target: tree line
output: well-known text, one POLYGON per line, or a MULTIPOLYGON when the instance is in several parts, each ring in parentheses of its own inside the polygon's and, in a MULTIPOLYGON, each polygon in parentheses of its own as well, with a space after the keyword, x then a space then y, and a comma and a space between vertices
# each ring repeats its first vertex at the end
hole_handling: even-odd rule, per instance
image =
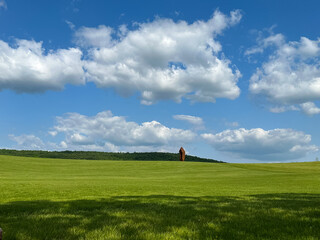
MULTIPOLYGON (((179 154, 162 152, 136 152, 132 153, 126 152, 107 152, 85 151, 51 151, 29 150, 18 150, 4 149, 0 149, 0 155, 22 156, 27 157, 49 158, 70 159, 75 159, 98 160, 127 160, 150 161, 179 161, 179 154)), ((186 155, 185 161, 196 162, 217 162, 222 163, 222 161, 214 160, 215 159, 201 158, 196 156, 186 155)))

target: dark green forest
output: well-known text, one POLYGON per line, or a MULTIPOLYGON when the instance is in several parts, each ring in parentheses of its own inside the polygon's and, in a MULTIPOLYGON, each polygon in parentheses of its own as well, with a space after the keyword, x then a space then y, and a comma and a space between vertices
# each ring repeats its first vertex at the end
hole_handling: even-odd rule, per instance
MULTIPOLYGON (((172 153, 156 152, 136 152, 132 153, 126 152, 117 152, 119 153, 111 152, 107 152, 85 151, 47 151, 25 150, 18 150, 0 149, 0 155, 22 156, 27 157, 51 158, 68 159, 75 159, 98 160, 127 160, 150 161, 179 161, 179 154, 172 153)), ((186 155, 185 161, 196 162, 217 162, 222 163, 222 161, 212 159, 202 158, 196 156, 186 155)))

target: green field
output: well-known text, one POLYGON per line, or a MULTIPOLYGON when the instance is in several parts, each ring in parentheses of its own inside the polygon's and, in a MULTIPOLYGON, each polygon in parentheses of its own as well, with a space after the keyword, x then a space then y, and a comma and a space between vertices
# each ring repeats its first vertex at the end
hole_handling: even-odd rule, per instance
POLYGON ((320 162, 275 164, 236 164, 214 163, 150 161, 108 161, 32 158, 12 156, 0 156, 0 226, 4 231, 4 240, 15 239, 27 240, 66 239, 209 239, 320 239, 320 162))

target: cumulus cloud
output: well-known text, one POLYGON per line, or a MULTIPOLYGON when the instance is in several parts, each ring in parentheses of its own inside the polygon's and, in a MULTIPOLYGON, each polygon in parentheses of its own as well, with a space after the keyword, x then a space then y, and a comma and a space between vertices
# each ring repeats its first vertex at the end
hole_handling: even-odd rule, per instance
POLYGON ((239 10, 231 12, 229 17, 216 10, 213 15, 208 21, 197 21, 191 24, 184 21, 175 22, 170 19, 156 19, 151 22, 136 24, 131 31, 125 25, 116 30, 106 26, 100 26, 96 28, 90 28, 84 27, 75 33, 76 42, 80 45, 88 48, 89 56, 85 63, 85 68, 87 72, 89 81, 93 82, 100 88, 113 88, 124 97, 140 92, 141 103, 148 105, 164 99, 169 99, 180 102, 183 97, 193 101, 214 102, 216 98, 236 99, 240 93, 237 82, 241 75, 239 71, 233 67, 230 61, 222 54, 222 45, 214 38, 227 28, 237 24, 241 18, 241 14, 239 10))
POLYGON ((300 105, 302 110, 305 114, 310 115, 319 114, 320 112, 320 108, 316 107, 316 105, 312 102, 308 102, 304 103, 300 105))
POLYGON ((53 132, 65 134, 65 139, 60 145, 66 148, 70 148, 102 150, 117 151, 123 146, 125 150, 131 147, 137 148, 152 149, 164 148, 168 146, 175 146, 176 148, 182 144, 191 142, 195 138, 196 134, 189 130, 178 129, 174 128, 169 128, 156 121, 146 122, 139 124, 135 122, 126 121, 125 117, 119 116, 115 116, 109 111, 99 112, 97 115, 91 117, 75 113, 71 113, 67 114, 63 117, 57 117, 57 123, 53 128, 53 132))
POLYGON ((36 92, 43 92, 47 90, 62 90, 65 84, 84 84, 85 82, 81 59, 82 53, 79 49, 74 48, 66 49, 60 49, 46 53, 42 46, 42 42, 36 42, 32 40, 16 40, 16 45, 13 47, 7 43, 0 40, 0 90, 5 89, 10 89, 19 92, 27 92, 31 93, 36 92))
POLYGON ((42 140, 34 135, 25 135, 25 134, 18 136, 16 136, 12 134, 10 134, 9 137, 12 141, 16 142, 17 146, 15 146, 19 149, 36 150, 43 150, 45 147, 45 145, 42 140))
MULTIPOLYGON (((82 27, 75 31, 74 38, 76 45, 84 50, 85 56, 79 48, 47 50, 42 47, 42 42, 37 42, 33 40, 17 40, 14 45, 0 40, 0 90, 7 89, 26 93, 43 92, 49 90, 62 90, 66 84, 85 84, 87 80, 94 82, 97 87, 114 89, 123 96, 128 96, 140 92, 141 103, 148 105, 164 99, 171 99, 179 103, 183 97, 192 101, 215 102, 216 98, 236 99, 241 92, 236 83, 241 76, 239 71, 223 54, 221 44, 215 38, 225 30, 238 23, 241 18, 241 12, 237 10, 232 12, 227 16, 217 10, 208 21, 196 21, 190 24, 184 21, 175 22, 170 19, 164 19, 158 18, 153 21, 144 23, 135 23, 130 30, 126 25, 122 25, 115 29, 107 26, 101 25, 96 28, 82 27)), ((71 22, 66 21, 72 30, 76 27, 71 22)), ((5 7, 5 2, 0 0, 0 4, 5 7)))
POLYGON ((310 145, 311 136, 299 131, 297 131, 290 129, 284 129, 264 130, 260 128, 248 129, 241 128, 236 130, 226 130, 216 134, 206 133, 200 136, 205 140, 214 148, 219 151, 229 153, 234 156, 246 159, 264 160, 273 161, 291 160, 303 157, 310 152, 318 151, 318 147, 314 145, 310 145))
POLYGON ((249 89, 253 94, 265 97, 271 104, 276 105, 276 108, 284 110, 294 110, 299 109, 308 114, 316 114, 320 113, 319 111, 315 111, 316 107, 313 102, 320 99, 320 39, 312 40, 305 37, 301 37, 300 41, 285 42, 282 35, 277 34, 269 37, 273 41, 264 39, 269 43, 262 46, 263 48, 271 44, 275 45, 276 47, 275 51, 269 56, 269 60, 263 63, 261 67, 257 69, 255 73, 251 76, 249 89), (310 102, 314 106, 312 111, 306 111, 306 107, 310 109, 310 102))
POLYGON ((202 127, 204 123, 202 118, 194 116, 188 115, 174 115, 173 118, 177 120, 187 121, 189 123, 197 127, 202 127))
POLYGON ((113 42, 111 35, 113 31, 112 28, 101 25, 96 28, 81 27, 80 29, 75 32, 75 40, 77 44, 83 47, 94 47, 101 48, 105 47, 107 48, 112 46, 112 40, 113 42))
POLYGON ((57 131, 48 131, 48 132, 51 136, 55 137, 58 133, 57 131))

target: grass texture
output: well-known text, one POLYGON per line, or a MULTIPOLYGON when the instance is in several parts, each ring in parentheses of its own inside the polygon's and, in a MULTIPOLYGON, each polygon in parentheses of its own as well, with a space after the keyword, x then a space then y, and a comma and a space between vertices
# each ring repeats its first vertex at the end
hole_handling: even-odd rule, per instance
POLYGON ((130 161, 108 161, 32 158, 12 156, 0 156, 0 227, 4 230, 3 239, 35 240, 56 239, 165 239, 294 239, 320 239, 320 163, 250 164, 236 164, 184 162, 130 161))

